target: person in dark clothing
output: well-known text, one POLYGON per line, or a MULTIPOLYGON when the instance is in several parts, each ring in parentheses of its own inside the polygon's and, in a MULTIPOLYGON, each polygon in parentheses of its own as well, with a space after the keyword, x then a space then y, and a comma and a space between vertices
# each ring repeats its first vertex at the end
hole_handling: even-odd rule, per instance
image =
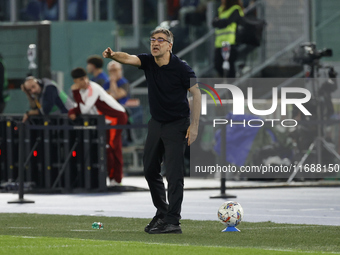
POLYGON ((154 217, 144 230, 150 234, 173 233, 182 233, 179 221, 183 196, 184 174, 184 153, 185 139, 187 138, 188 145, 194 142, 197 136, 201 101, 201 95, 197 84, 190 84, 190 78, 196 78, 195 74, 189 66, 175 55, 171 53, 173 42, 173 35, 169 30, 162 28, 158 28, 151 33, 150 42, 151 54, 130 55, 123 52, 114 52, 108 47, 103 53, 103 57, 113 59, 121 63, 132 65, 144 70, 147 82, 150 111, 152 117, 148 124, 148 134, 144 149, 144 174, 149 186, 154 206, 158 209, 154 217), (166 176, 168 183, 168 204, 166 201, 166 194, 163 179, 160 173, 163 156, 166 170, 166 176), (187 96, 187 91, 191 92, 193 96, 192 110, 192 120, 190 125, 189 117, 190 111, 187 96))
POLYGON ((27 95, 31 109, 25 113, 23 119, 24 123, 30 115, 46 115, 53 114, 68 113, 68 110, 72 108, 73 104, 65 92, 59 90, 55 82, 47 78, 38 79, 32 76, 28 76, 25 81, 21 86, 22 91, 27 95))
POLYGON ((95 82, 100 85, 103 86, 105 83, 110 81, 108 76, 103 70, 103 64, 104 64, 103 60, 100 56, 96 55, 92 55, 94 56, 90 56, 87 60, 87 71, 88 73, 93 75, 93 78, 92 76, 91 81, 95 82))
POLYGON ((214 65, 216 70, 220 77, 236 78, 236 74, 235 63, 237 59, 236 38, 237 23, 239 23, 240 19, 244 16, 242 4, 240 0, 221 0, 221 5, 218 9, 218 16, 214 19, 212 24, 215 29, 215 42, 214 65), (223 47, 229 47, 230 49, 226 51, 228 51, 227 56, 223 56, 222 53, 223 47), (226 61, 230 64, 225 65, 226 61))
POLYGON ((3 59, 1 53, 0 55, 0 114, 3 112, 6 104, 5 102, 9 100, 9 96, 5 96, 4 94, 4 90, 8 89, 7 88, 8 83, 6 75, 5 68, 3 63, 3 59))

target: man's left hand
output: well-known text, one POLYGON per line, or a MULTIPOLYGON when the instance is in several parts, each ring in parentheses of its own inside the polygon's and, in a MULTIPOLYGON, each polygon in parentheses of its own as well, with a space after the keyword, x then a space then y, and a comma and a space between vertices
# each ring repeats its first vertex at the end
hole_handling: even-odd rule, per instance
POLYGON ((71 86, 71 90, 79 90, 80 88, 78 84, 74 84, 71 86))
POLYGON ((111 82, 118 83, 116 82, 120 79, 119 78, 118 76, 114 74, 110 74, 109 77, 110 82, 111 82))
POLYGON ((190 125, 187 130, 186 137, 184 137, 188 139, 188 146, 189 146, 196 140, 198 133, 198 126, 194 125, 190 125))

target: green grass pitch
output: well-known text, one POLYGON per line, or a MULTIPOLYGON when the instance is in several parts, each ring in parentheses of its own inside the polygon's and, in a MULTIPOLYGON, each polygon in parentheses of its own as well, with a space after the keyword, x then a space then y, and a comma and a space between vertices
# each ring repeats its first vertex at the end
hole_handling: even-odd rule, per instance
POLYGON ((22 255, 31 254, 37 255, 44 254, 70 254, 74 255, 83 254, 183 254, 187 255, 192 254, 230 254, 235 253, 239 255, 254 254, 340 254, 340 226, 277 224, 270 222, 256 223, 242 222, 239 227, 242 232, 234 233, 222 233, 223 225, 217 221, 204 221, 182 220, 182 226, 183 234, 179 235, 170 234, 160 235, 152 235, 145 233, 143 229, 150 219, 141 219, 93 216, 44 215, 36 214, 8 214, 2 213, 0 217, 0 254, 22 255), (95 221, 104 222, 104 230, 93 230, 90 225, 95 221))

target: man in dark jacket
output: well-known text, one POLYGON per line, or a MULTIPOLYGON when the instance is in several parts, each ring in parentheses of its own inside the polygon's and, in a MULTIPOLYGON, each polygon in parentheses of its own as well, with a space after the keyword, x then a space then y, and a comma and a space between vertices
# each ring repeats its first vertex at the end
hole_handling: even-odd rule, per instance
POLYGON ((189 146, 196 139, 198 130, 201 102, 201 95, 197 84, 190 82, 190 78, 196 78, 195 74, 191 67, 171 52, 173 43, 173 34, 169 30, 162 28, 158 28, 152 32, 150 39, 150 46, 151 54, 147 54, 131 55, 124 52, 114 52, 108 47, 103 53, 104 58, 110 58, 124 64, 135 66, 143 70, 145 74, 148 88, 148 92, 150 111, 152 117, 148 124, 148 134, 144 149, 144 156, 143 160, 145 177, 148 183, 154 205, 157 209, 156 214, 150 223, 143 229, 150 234, 177 233, 182 233, 179 220, 181 219, 181 206, 183 198, 184 174, 184 146, 186 137, 189 146), (163 179, 160 173, 163 156, 166 170, 166 176, 168 183, 168 204, 166 200, 166 194, 163 179), (193 95, 192 118, 191 124, 189 119, 190 111, 187 96, 188 90, 193 95))
POLYGON ((68 97, 66 93, 58 89, 57 84, 53 81, 47 78, 38 79, 32 76, 28 76, 25 80, 24 84, 21 85, 21 89, 27 96, 31 109, 25 113, 23 119, 24 123, 30 115, 44 115, 53 114, 68 113, 68 110, 73 107, 73 103, 68 97))

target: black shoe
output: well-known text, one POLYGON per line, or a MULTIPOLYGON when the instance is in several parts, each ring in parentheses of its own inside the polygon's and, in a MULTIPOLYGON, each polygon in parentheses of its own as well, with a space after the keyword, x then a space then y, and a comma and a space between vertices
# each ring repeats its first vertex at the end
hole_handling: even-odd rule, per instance
POLYGON ((163 220, 156 216, 151 220, 151 222, 145 227, 144 231, 148 233, 149 233, 149 231, 153 228, 157 227, 158 225, 162 225, 164 224, 163 220))
POLYGON ((168 233, 181 234, 182 232, 180 225, 179 225, 164 223, 165 224, 161 224, 153 228, 149 231, 149 234, 166 234, 168 233))

